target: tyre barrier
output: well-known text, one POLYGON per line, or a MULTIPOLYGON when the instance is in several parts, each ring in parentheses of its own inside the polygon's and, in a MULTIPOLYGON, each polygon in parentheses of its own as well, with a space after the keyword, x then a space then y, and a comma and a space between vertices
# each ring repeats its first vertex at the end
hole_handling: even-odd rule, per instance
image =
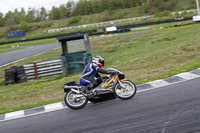
POLYGON ((189 20, 192 20, 192 17, 186 17, 182 20, 178 20, 174 19, 165 20, 152 22, 148 22, 144 23, 134 24, 122 26, 119 26, 116 28, 121 29, 129 28, 138 27, 145 26, 149 25, 158 24, 166 23, 177 22, 189 20))
POLYGON ((19 66, 14 66, 10 68, 5 70, 5 85, 11 84, 18 83, 26 82, 27 81, 25 71, 23 65, 19 66))
POLYGON ((171 28, 176 27, 185 26, 193 24, 197 24, 195 23, 189 23, 185 24, 179 24, 171 26, 165 27, 162 28, 171 28))

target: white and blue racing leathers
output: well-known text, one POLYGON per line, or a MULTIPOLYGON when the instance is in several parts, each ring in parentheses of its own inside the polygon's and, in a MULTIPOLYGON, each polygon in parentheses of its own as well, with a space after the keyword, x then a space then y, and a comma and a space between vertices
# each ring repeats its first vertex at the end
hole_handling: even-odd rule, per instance
POLYGON ((94 77, 98 77, 96 78, 100 77, 99 73, 98 72, 105 74, 109 74, 109 72, 99 67, 97 64, 90 62, 90 64, 89 62, 82 73, 80 80, 80 84, 87 86, 87 85, 92 84, 94 85, 92 86, 97 86, 94 84, 97 84, 96 79, 95 81, 94 77))

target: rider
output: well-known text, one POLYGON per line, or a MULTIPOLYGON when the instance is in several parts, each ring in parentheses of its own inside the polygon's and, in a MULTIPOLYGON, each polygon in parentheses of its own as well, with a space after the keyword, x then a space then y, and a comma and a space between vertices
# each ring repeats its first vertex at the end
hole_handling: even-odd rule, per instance
POLYGON ((94 58, 93 56, 92 62, 88 63, 87 65, 82 73, 81 77, 80 78, 80 84, 84 85, 85 86, 84 91, 87 93, 89 93, 89 90, 97 86, 102 83, 101 76, 100 77, 99 73, 108 74, 113 74, 113 72, 110 72, 106 70, 102 69, 102 68, 104 65, 104 59, 100 56, 95 56, 94 58), (94 78, 95 77, 97 78, 94 78))

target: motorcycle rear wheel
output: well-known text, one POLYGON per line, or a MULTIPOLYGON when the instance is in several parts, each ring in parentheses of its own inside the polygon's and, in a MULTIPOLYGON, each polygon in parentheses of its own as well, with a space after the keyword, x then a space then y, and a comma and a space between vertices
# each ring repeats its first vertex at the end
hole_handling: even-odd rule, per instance
POLYGON ((115 86, 114 90, 116 95, 119 99, 126 100, 130 99, 134 96, 135 96, 137 89, 135 84, 129 80, 123 80, 125 81, 120 81, 125 87, 126 88, 121 87, 119 83, 115 86))
POLYGON ((72 91, 68 91, 65 96, 64 99, 65 103, 69 108, 74 109, 80 109, 87 105, 88 100, 84 95, 80 94, 78 94, 72 91))

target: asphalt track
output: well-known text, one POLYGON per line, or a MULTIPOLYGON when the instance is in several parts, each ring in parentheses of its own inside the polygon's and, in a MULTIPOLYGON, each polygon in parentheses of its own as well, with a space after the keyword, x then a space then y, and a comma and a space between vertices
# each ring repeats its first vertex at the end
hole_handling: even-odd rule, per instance
POLYGON ((137 93, 135 97, 129 100, 125 101, 118 99, 97 104, 89 104, 84 108, 80 110, 72 110, 67 108, 62 110, 17 119, 13 120, 5 121, 0 123, 0 133, 200 133, 200 78, 194 79, 179 83, 162 87, 156 89, 145 91, 141 91, 137 93))
POLYGON ((0 54, 0 67, 5 66, 3 65, 7 65, 9 64, 23 59, 39 54, 43 53, 48 51, 59 47, 57 43, 50 43, 52 44, 37 45, 28 47, 28 48, 20 50, 15 51, 2 54, 0 54))

